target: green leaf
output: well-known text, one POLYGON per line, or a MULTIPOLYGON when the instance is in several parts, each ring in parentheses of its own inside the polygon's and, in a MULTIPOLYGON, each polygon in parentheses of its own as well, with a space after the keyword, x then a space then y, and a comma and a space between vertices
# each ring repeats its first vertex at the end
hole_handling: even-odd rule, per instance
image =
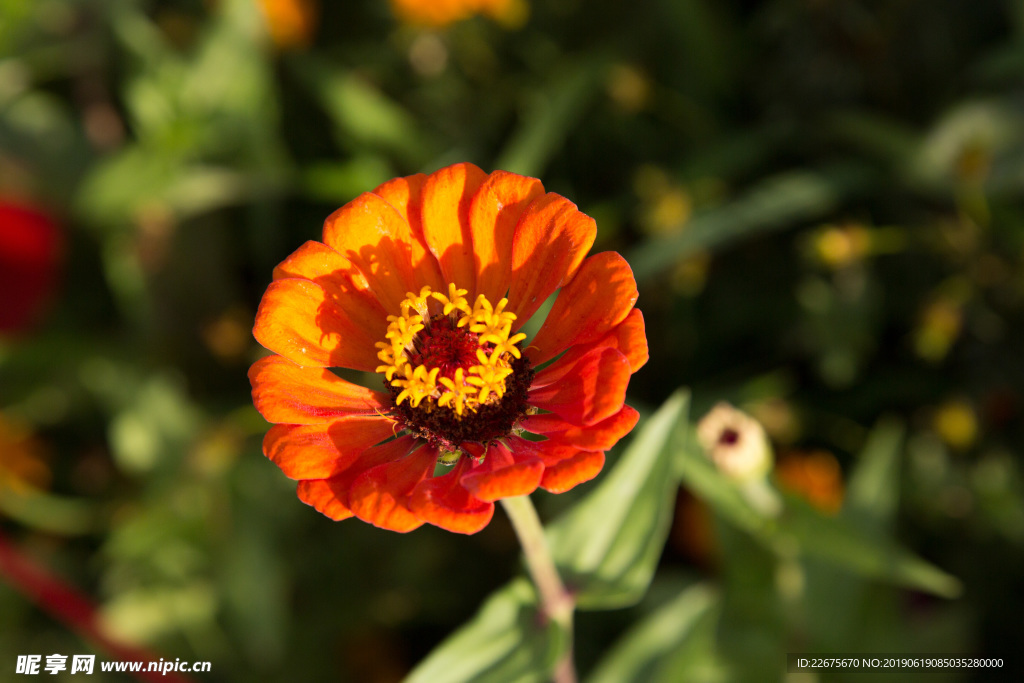
POLYGON ((525 577, 519 577, 491 596, 473 619, 448 638, 409 674, 405 683, 524 682, 548 680, 551 669, 569 645, 568 635, 553 622, 543 620, 537 609, 535 590, 525 577))
POLYGON ((548 528, 548 540, 561 574, 581 609, 600 609, 620 607, 637 602, 647 589, 661 554, 672 517, 677 481, 672 472, 672 461, 680 431, 686 436, 689 394, 679 390, 648 420, 611 470, 592 493, 548 528))
POLYGON ((823 172, 796 171, 775 176, 764 181, 746 194, 726 204, 706 211, 691 218, 674 237, 646 242, 632 251, 628 258, 637 280, 641 281, 657 275, 682 259, 699 251, 713 249, 761 232, 786 228, 798 222, 822 216, 838 204, 840 199, 862 183, 862 174, 852 167, 823 172))
POLYGON ((668 679, 665 674, 666 663, 678 659, 678 654, 700 635, 699 628, 715 612, 718 602, 717 592, 710 585, 698 584, 685 589, 674 599, 655 611, 634 627, 619 641, 597 665, 589 679, 589 683, 618 683, 622 681, 682 680, 680 678, 668 679))
POLYGON ((953 598, 961 593, 961 585, 959 580, 910 552, 889 541, 876 538, 842 519, 826 517, 801 500, 789 499, 778 530, 767 539, 779 543, 781 548, 796 546, 801 553, 826 560, 868 577, 886 580, 895 584, 928 592, 942 597, 953 598))
POLYGON ((338 162, 312 163, 301 171, 301 183, 306 195, 313 199, 330 203, 345 203, 370 188, 376 187, 396 174, 386 160, 376 155, 369 154, 338 162))
POLYGON ((347 71, 334 70, 310 58, 296 61, 296 73, 312 90, 335 126, 335 137, 344 148, 351 148, 353 142, 402 154, 408 162, 421 163, 428 155, 424 136, 412 115, 369 82, 347 71))
POLYGON ((865 531, 874 532, 881 537, 890 537, 898 502, 900 474, 899 467, 903 441, 904 428, 900 422, 893 420, 882 420, 872 430, 859 456, 854 470, 850 478, 844 505, 843 516, 865 531))
POLYGON ((98 527, 98 511, 92 503, 86 500, 59 496, 40 491, 32 490, 20 491, 7 488, 0 498, 0 513, 30 527, 56 534, 69 536, 93 533, 98 527))

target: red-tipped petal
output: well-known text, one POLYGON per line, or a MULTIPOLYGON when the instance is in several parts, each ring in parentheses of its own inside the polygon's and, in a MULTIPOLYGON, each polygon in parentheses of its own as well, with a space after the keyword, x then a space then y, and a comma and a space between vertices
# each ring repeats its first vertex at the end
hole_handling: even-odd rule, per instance
POLYGON ((460 480, 470 465, 470 459, 465 457, 448 474, 423 480, 417 485, 410 502, 410 507, 417 516, 426 522, 455 533, 472 534, 484 528, 492 518, 494 508, 493 503, 479 500, 475 497, 460 484, 460 480))
POLYGON ((347 468, 368 448, 392 436, 394 427, 387 418, 376 416, 353 416, 340 419, 328 424, 304 425, 276 425, 269 430, 263 442, 264 453, 291 479, 325 479, 336 475, 347 468))
POLYGON ((257 313, 253 335, 265 347, 300 365, 320 367, 343 367, 361 370, 372 371, 379 365, 374 344, 380 339, 362 325, 355 322, 336 304, 321 286, 310 280, 292 278, 273 281, 264 294, 257 313))
POLYGON ((549 315, 534 339, 529 342, 526 353, 535 365, 544 362, 571 346, 596 341, 623 321, 632 309, 638 297, 637 287, 631 269, 623 257, 614 252, 602 252, 586 259, 573 279, 561 289, 549 315))
POLYGON ((409 499, 416 485, 432 474, 437 458, 437 451, 430 447, 421 447, 401 459, 372 467, 361 474, 353 481, 349 491, 348 506, 359 518, 378 527, 404 533, 419 527, 424 523, 409 507, 409 499))
POLYGON ((532 202, 519 219, 513 240, 509 286, 509 310, 517 314, 516 329, 526 322, 555 290, 571 280, 593 243, 596 235, 596 224, 593 219, 580 212, 572 202, 554 193, 548 193, 532 202))
POLYGON ((340 521, 354 516, 351 510, 340 501, 331 480, 303 480, 298 482, 297 495, 300 500, 335 521, 340 521))
POLYGON ((350 491, 354 480, 371 468, 398 461, 405 457, 415 444, 415 440, 408 435, 365 450, 347 469, 327 479, 300 481, 297 490, 298 498, 332 519, 339 520, 352 517, 353 513, 349 506, 350 502, 350 491))
POLYGON ((350 320, 363 329, 366 336, 376 340, 383 338, 387 328, 387 314, 372 292, 364 275, 350 262, 328 246, 319 242, 308 241, 275 268, 273 274, 274 280, 297 278, 311 280, 323 288, 329 300, 341 309, 350 320))
POLYGON ((631 372, 629 360, 615 349, 606 347, 593 350, 585 355, 563 375, 561 381, 544 387, 531 388, 528 399, 530 404, 559 415, 569 422, 576 425, 591 426, 612 416, 622 409, 631 372))
POLYGON ((519 437, 510 437, 509 446, 517 459, 527 457, 537 457, 545 464, 545 470, 540 486, 551 492, 560 493, 595 477, 603 467, 604 455, 600 452, 585 451, 554 439, 537 442, 528 441, 519 437))
POLYGON ((521 423, 526 431, 542 435, 585 450, 600 451, 607 451, 635 427, 639 418, 637 411, 625 404, 618 413, 591 426, 581 426, 573 425, 554 413, 535 415, 524 418, 521 423))
POLYGON ((544 465, 540 459, 531 457, 515 458, 505 446, 496 442, 490 446, 482 462, 468 469, 461 479, 461 484, 477 498, 481 500, 491 502, 504 498, 531 494, 538 487, 544 470, 544 465))
POLYGON ((259 360, 249 370, 253 400, 256 408, 269 422, 288 424, 315 424, 328 422, 351 415, 368 415, 379 414, 389 409, 390 400, 388 396, 342 380, 328 369, 301 367, 280 356, 272 355, 259 360))
POLYGON ((571 347, 566 353, 537 373, 532 382, 533 387, 547 386, 561 380, 564 375, 586 354, 598 348, 613 348, 624 354, 629 361, 633 374, 649 360, 648 348, 643 317, 639 309, 634 308, 621 323, 596 341, 571 347))
POLYGON ((540 486, 551 493, 562 493, 571 489, 581 483, 591 480, 599 474, 604 464, 605 457, 603 452, 581 451, 575 455, 565 459, 546 469, 540 486))
POLYGON ((510 280, 512 247, 517 224, 529 204, 544 193, 543 186, 539 180, 503 171, 496 171, 488 177, 472 200, 470 208, 470 220, 473 248, 477 262, 476 279, 476 293, 485 295, 495 305, 507 292, 510 280))
MULTIPOLYGON (((423 187, 420 211, 424 237, 429 248, 439 263, 445 282, 454 284, 469 291, 471 304, 476 286, 476 266, 469 215, 471 200, 487 176, 481 169, 470 163, 460 163, 439 170, 426 177, 423 187)), ((447 292, 447 286, 440 291, 447 292)))

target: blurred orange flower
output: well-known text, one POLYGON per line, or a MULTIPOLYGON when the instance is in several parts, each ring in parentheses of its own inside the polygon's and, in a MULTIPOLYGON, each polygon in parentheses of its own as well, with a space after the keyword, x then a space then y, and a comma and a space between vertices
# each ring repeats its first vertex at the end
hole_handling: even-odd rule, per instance
POLYGON ((807 453, 792 452, 780 459, 775 468, 775 475, 780 487, 805 499, 818 509, 829 514, 837 514, 841 507, 844 495, 844 485, 840 466, 833 455, 825 451, 815 451, 807 453))
POLYGON ((619 254, 608 252, 586 256, 596 236, 596 223, 566 199, 545 191, 539 180, 501 171, 488 174, 465 162, 432 173, 394 179, 340 208, 325 221, 322 243, 309 241, 278 266, 257 313, 253 336, 275 354, 256 362, 250 371, 255 406, 274 426, 264 439, 264 452, 289 477, 299 480, 298 497, 335 520, 355 516, 380 527, 405 532, 428 523, 456 532, 475 533, 489 522, 497 499, 529 494, 539 487, 560 493, 596 476, 604 464, 604 452, 635 426, 638 412, 623 404, 629 377, 647 361, 647 343, 632 270, 619 254), (338 378, 334 366, 383 375, 384 391, 374 391, 338 378), (521 326, 560 288, 549 315, 527 345, 521 326), (524 430, 540 436, 539 442, 521 437, 524 430))
POLYGON ((282 50, 305 47, 309 45, 315 32, 319 12, 316 0, 259 0, 259 4, 266 20, 267 26, 274 44, 282 50))
POLYGON ((529 10, 525 0, 391 0, 392 10, 396 17, 408 23, 427 27, 440 28, 478 14, 483 14, 491 17, 506 25, 515 27, 524 23, 529 10))
POLYGON ((44 459, 44 449, 42 444, 25 428, 7 419, 4 415, 0 414, 0 496, 4 490, 19 494, 25 494, 33 490, 45 489, 49 485, 51 475, 50 470, 44 459))
POLYGON ((3 300, 0 306, 0 333, 14 333, 26 331, 38 320, 55 287, 62 246, 62 234, 52 219, 38 208, 26 204, 0 199, 0 290, 3 300))

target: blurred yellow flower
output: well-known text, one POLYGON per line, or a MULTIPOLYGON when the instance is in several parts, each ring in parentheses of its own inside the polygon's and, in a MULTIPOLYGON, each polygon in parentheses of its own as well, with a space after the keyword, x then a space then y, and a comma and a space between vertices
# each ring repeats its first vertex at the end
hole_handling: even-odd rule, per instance
POLYGON ((678 235, 684 230, 693 212, 693 200, 689 192, 663 169, 657 166, 644 164, 637 169, 633 177, 634 189, 641 201, 639 220, 646 233, 660 237, 666 237, 678 235))
POLYGON ((871 236, 869 232, 862 224, 849 224, 840 226, 832 225, 825 226, 817 232, 812 241, 813 252, 817 260, 832 269, 839 269, 860 261, 869 253, 871 246, 871 236))
POLYGON ((278 49, 287 50, 309 46, 315 31, 318 17, 318 7, 317 0, 259 0, 260 7, 264 15, 271 38, 278 49))
POLYGON ((623 111, 630 114, 634 114, 644 109, 650 101, 651 91, 651 83, 645 72, 638 67, 628 64, 619 64, 611 67, 606 85, 607 93, 612 102, 623 111))
POLYGON ((914 333, 914 346, 917 354, 925 360, 936 362, 943 359, 960 335, 963 323, 963 311, 959 302, 943 298, 934 301, 925 308, 921 316, 921 321, 914 333))
POLYGON ((933 419, 933 427, 941 439, 951 447, 958 450, 965 450, 975 442, 978 432, 978 423, 976 415, 970 404, 963 400, 949 400, 937 409, 933 419))
POLYGON ((529 12, 529 7, 524 0, 391 0, 392 11, 399 19, 411 24, 435 28, 440 28, 469 18, 478 14, 486 15, 511 28, 520 27, 525 21, 529 12))
POLYGON ((775 476, 780 487, 807 500, 814 507, 828 514, 836 514, 840 510, 844 495, 844 486, 841 469, 835 457, 826 451, 815 451, 807 453, 791 453, 780 459, 775 468, 775 476))

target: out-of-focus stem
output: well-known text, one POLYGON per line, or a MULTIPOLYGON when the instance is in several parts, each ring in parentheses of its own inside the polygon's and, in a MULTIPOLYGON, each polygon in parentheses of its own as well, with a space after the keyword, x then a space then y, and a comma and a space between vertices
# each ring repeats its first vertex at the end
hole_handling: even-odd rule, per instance
POLYGON ((572 596, 566 589, 557 571, 540 520, 528 495, 500 500, 521 543, 528 571, 538 591, 543 614, 566 631, 570 645, 562 659, 557 663, 553 674, 555 683, 574 683, 576 679, 572 650, 572 631, 574 604, 572 596))

